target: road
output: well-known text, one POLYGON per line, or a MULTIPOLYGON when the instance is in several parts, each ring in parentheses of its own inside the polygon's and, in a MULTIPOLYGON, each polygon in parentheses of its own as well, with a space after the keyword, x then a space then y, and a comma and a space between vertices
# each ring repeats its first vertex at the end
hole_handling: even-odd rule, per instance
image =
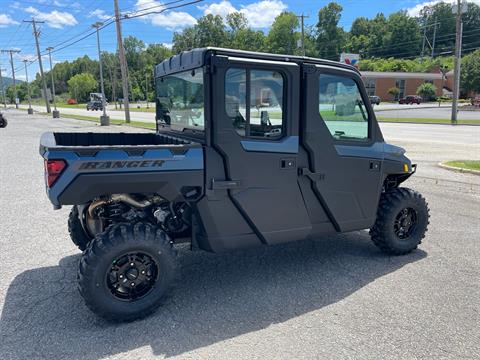
POLYGON ((386 140, 407 148, 409 157, 419 164, 418 173, 404 184, 423 193, 429 202, 431 210, 430 230, 419 249, 407 257, 386 257, 372 245, 366 230, 309 241, 219 255, 180 250, 182 269, 177 289, 157 313, 144 320, 126 324, 110 324, 94 316, 84 305, 76 289, 76 270, 80 254, 69 240, 66 228, 68 207, 54 212, 44 193, 43 164, 38 152, 39 135, 45 131, 141 131, 137 129, 114 127, 107 129, 77 120, 54 120, 37 115, 28 118, 24 112, 8 111, 9 127, 0 130, 0 182, 2 186, 0 213, 0 358, 8 360, 29 359, 299 359, 480 359, 480 240, 480 176, 456 173, 436 167, 439 160, 466 158, 480 159, 480 127, 400 124, 381 124, 386 140))
MULTIPOLYGON (((432 104, 408 105, 388 104, 384 103, 374 107, 377 117, 392 118, 425 118, 450 119, 451 115, 451 107, 444 105, 441 107, 432 107, 432 104)), ((88 116, 100 117, 102 111, 87 111, 86 109, 74 108, 59 108, 61 114, 70 114, 88 116)), ((131 121, 150 122, 155 123, 155 114, 151 112, 137 112, 131 111, 131 121)), ((480 110, 478 111, 460 111, 458 114, 458 120, 480 120, 480 110)), ((124 112, 120 110, 112 110, 108 109, 108 115, 113 119, 125 120, 125 116, 124 112)), ((40 112, 45 112, 44 106, 34 105, 34 110, 40 112)), ((24 105, 21 105, 22 108, 28 108, 24 105)))
MULTIPOLYGON (((416 118, 439 119, 451 119, 451 107, 435 107, 431 108, 414 105, 404 105, 404 108, 395 108, 391 110, 383 109, 379 111, 375 109, 377 117, 390 118, 416 118)), ((462 110, 457 113, 458 120, 480 120, 480 110, 470 111, 462 110)))

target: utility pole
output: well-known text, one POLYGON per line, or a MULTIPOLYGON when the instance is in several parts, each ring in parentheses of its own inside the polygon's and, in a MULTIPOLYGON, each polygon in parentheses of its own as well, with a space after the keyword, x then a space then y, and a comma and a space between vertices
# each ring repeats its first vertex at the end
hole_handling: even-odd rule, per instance
POLYGON ((129 90, 128 79, 127 66, 123 44, 121 32, 121 24, 119 8, 118 4, 118 0, 114 0, 115 16, 116 26, 117 40, 119 55, 121 70, 122 81, 123 95, 124 108, 125 114, 125 119, 126 123, 130 123, 129 98, 129 90))
POLYGON ((4 108, 7 108, 6 99, 6 95, 5 93, 6 89, 4 87, 2 73, 2 71, 6 71, 6 69, 2 69, 0 65, 0 89, 2 90, 3 98, 4 108))
POLYGON ((424 25, 423 38, 422 45, 421 58, 422 62, 424 59, 425 49, 426 35, 426 31, 427 27, 426 23, 427 21, 426 19, 424 25))
POLYGON ((146 72, 145 75, 145 92, 146 106, 147 110, 149 108, 148 99, 148 72, 146 72))
POLYGON ((113 75, 112 72, 112 68, 113 67, 109 66, 109 72, 110 82, 112 89, 112 103, 116 104, 115 105, 115 109, 117 109, 116 92, 116 71, 113 75))
POLYGON ((306 16, 302 13, 301 15, 298 15, 295 17, 300 18, 301 22, 301 44, 302 56, 305 56, 305 40, 304 23, 304 19, 309 17, 310 16, 306 16))
POLYGON ((21 51, 19 50, 9 49, 7 50, 1 50, 2 53, 9 53, 10 57, 10 61, 12 74, 13 81, 14 99, 16 109, 18 109, 19 108, 17 100, 17 93, 16 86, 15 73, 13 59, 13 53, 18 53, 21 51))
POLYGON ((106 126, 110 125, 109 117, 107 116, 106 109, 106 101, 104 88, 103 71, 102 61, 101 56, 100 43, 99 30, 103 25, 104 24, 100 22, 97 22, 91 26, 96 29, 97 41, 98 54, 99 60, 100 80, 101 84, 102 104, 103 114, 100 118, 100 122, 101 126, 106 126))
POLYGON ((41 56, 39 43, 38 38, 40 36, 40 32, 38 32, 36 28, 36 24, 41 23, 45 23, 43 22, 37 22, 33 17, 31 21, 25 20, 23 21, 26 22, 32 23, 33 29, 33 33, 35 37, 37 54, 38 57, 40 73, 42 81, 44 97, 46 106, 47 113, 51 112, 48 98, 46 81, 44 76, 41 56))
POLYGON ((458 101, 460 89, 460 81, 461 59, 462 35, 463 31, 462 14, 462 0, 457 0, 456 11, 456 33, 455 48, 454 71, 454 82, 453 97, 451 119, 452 124, 457 124, 458 101))
POLYGON ((26 80, 27 87, 28 101, 29 107, 27 111, 29 115, 33 114, 33 110, 31 106, 31 98, 30 87, 28 77, 27 64, 28 60, 24 58, 23 63, 24 61, 26 80))
POLYGON ((434 29, 432 45, 431 54, 432 59, 434 58, 435 46, 436 39, 437 25, 437 18, 435 15, 434 22, 434 29))
POLYGON ((60 116, 58 109, 57 111, 55 96, 55 91, 54 76, 54 72, 52 63, 51 50, 55 49, 53 47, 49 47, 45 50, 47 50, 49 54, 50 70, 51 75, 52 91, 52 98, 54 106, 53 117, 54 118, 59 118, 60 116))

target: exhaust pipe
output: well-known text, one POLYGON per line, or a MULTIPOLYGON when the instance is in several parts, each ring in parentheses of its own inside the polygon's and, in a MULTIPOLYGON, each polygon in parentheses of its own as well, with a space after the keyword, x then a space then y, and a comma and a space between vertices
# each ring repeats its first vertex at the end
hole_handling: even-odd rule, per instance
POLYGON ((114 202, 123 202, 128 204, 136 208, 145 208, 149 206, 162 200, 162 198, 158 196, 154 196, 151 200, 147 199, 139 201, 134 198, 128 194, 113 194, 106 198, 101 198, 96 200, 91 203, 88 209, 89 215, 93 217, 93 213, 96 208, 102 205, 114 202))

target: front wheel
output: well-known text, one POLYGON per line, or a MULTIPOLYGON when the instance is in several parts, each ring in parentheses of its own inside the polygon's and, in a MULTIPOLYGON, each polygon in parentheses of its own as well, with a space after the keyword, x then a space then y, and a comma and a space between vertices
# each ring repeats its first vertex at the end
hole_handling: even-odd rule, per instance
POLYGON ((150 224, 141 222, 134 224, 121 223, 110 226, 107 230, 100 234, 90 243, 81 260, 78 273, 78 288, 85 301, 86 305, 96 314, 111 321, 130 321, 141 318, 155 311, 169 291, 177 272, 176 267, 176 254, 168 237, 161 229, 150 224))
POLYGON ((388 191, 382 194, 377 212, 377 218, 375 224, 370 230, 371 240, 384 252, 393 255, 402 255, 407 254, 416 249, 424 237, 428 227, 429 221, 429 210, 428 205, 424 197, 419 193, 407 188, 397 188, 388 191))

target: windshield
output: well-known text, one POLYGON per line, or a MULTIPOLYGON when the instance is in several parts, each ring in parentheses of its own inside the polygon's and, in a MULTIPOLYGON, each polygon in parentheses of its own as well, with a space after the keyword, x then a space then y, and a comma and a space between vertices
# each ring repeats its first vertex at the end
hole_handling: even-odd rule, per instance
POLYGON ((196 69, 170 75, 157 79, 156 86, 156 95, 157 119, 160 124, 170 125, 173 130, 183 130, 187 128, 198 130, 204 130, 204 98, 203 75, 202 69, 196 69))

